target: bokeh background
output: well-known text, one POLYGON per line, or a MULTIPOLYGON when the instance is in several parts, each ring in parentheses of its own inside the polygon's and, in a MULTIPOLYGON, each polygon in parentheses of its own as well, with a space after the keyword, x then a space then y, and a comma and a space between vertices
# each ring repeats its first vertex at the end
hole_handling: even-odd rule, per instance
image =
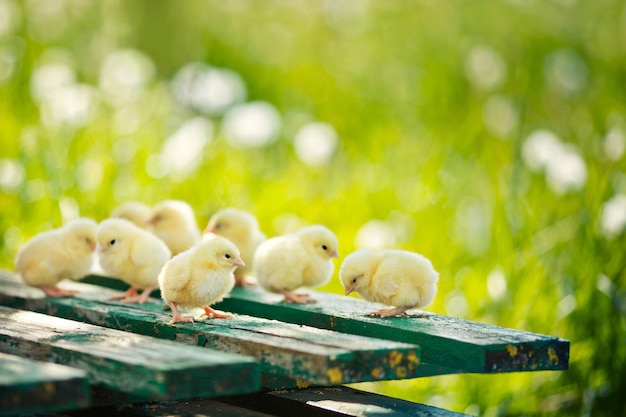
MULTIPOLYGON (((324 223, 338 234, 342 256, 360 247, 392 247, 417 251, 430 258, 441 275, 440 290, 429 311, 566 338, 571 341, 570 371, 496 375, 459 375, 360 385, 364 389, 475 415, 626 416, 626 286, 624 282, 626 206, 626 3, 620 0, 332 1, 0 0, 0 267, 11 268, 15 252, 30 237, 80 215, 103 220, 117 204, 132 199, 152 204, 167 198, 182 199, 193 205, 200 228, 219 207, 234 206, 253 211, 270 237, 307 224, 324 223)), ((324 291, 342 292, 336 273, 324 291)))

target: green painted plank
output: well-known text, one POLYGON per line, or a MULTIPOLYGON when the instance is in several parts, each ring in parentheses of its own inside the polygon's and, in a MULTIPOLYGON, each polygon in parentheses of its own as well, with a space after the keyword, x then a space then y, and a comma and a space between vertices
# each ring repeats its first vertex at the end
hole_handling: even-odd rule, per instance
POLYGON ((278 416, 323 417, 351 416, 357 417, 459 417, 467 415, 421 404, 357 390, 342 386, 337 387, 315 388, 296 390, 283 390, 264 393, 258 393, 217 399, 228 403, 257 410, 278 416))
POLYGON ((217 308, 244 314, 296 323, 358 335, 374 335, 379 338, 417 344, 422 348, 421 360, 424 374, 453 373, 461 372, 472 373, 489 373, 546 370, 563 370, 568 368, 569 356, 569 341, 556 337, 499 327, 431 313, 413 312, 404 317, 377 318, 366 315, 381 306, 360 299, 319 292, 311 292, 317 303, 300 305, 281 302, 282 297, 266 292, 257 287, 237 287, 217 308))
MULTIPOLYGON (((237 287, 216 307, 232 312, 305 325, 352 334, 368 336, 374 335, 378 338, 417 344, 422 348, 419 374, 423 376, 458 373, 492 373, 543 370, 568 370, 570 344, 567 340, 552 336, 511 329, 430 313, 412 312, 404 317, 378 318, 367 316, 369 312, 376 310, 381 306, 359 299, 312 291, 318 303, 300 305, 281 302, 282 297, 264 291, 258 287, 237 287)), ((116 281, 106 277, 92 276, 87 279, 104 286, 116 286, 116 281)))
POLYGON ((257 364, 251 359, 214 351, 205 350, 139 335, 64 319, 33 312, 0 307, 0 351, 21 356, 77 367, 87 371, 91 384, 99 384, 110 390, 123 392, 136 399, 177 399, 201 396, 211 396, 254 391, 259 388, 259 374, 257 364))
POLYGON ((214 348, 229 352, 243 354, 257 358, 264 373, 291 379, 295 385, 334 385, 345 383, 391 379, 411 378, 419 376, 419 347, 415 345, 341 333, 307 326, 302 326, 254 317, 237 315, 233 319, 212 320, 190 323, 169 324, 170 314, 162 310, 163 303, 159 300, 154 300, 142 305, 129 305, 107 300, 111 295, 118 293, 98 286, 76 283, 63 283, 66 287, 79 290, 78 296, 70 298, 45 298, 36 290, 27 287, 11 274, 1 273, 0 278, 0 304, 37 311, 112 328, 214 348))
POLYGON ((90 391, 86 372, 75 368, 50 363, 40 362, 13 355, 0 353, 0 416, 12 416, 43 412, 55 412, 86 408, 90 406, 91 402, 90 391))
POLYGON ((101 415, 113 416, 120 415, 131 417, 131 416, 160 417, 258 417, 271 417, 271 415, 260 412, 221 402, 215 399, 195 399, 186 401, 173 401, 154 403, 138 403, 98 410, 101 415))

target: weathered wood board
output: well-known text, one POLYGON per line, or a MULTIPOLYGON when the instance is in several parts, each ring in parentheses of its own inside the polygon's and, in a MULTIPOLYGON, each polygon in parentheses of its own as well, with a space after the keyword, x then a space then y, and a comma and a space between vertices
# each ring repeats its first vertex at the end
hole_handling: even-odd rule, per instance
POLYGON ((373 336, 389 340, 418 344, 422 348, 421 363, 424 374, 465 373, 490 373, 545 370, 563 370, 568 368, 569 356, 569 341, 555 337, 516 330, 435 314, 416 311, 404 317, 376 318, 366 315, 380 308, 380 305, 349 297, 319 292, 309 291, 318 303, 301 305, 284 303, 281 296, 268 293, 257 287, 237 287, 217 308, 239 313, 296 323, 358 335, 373 336))
POLYGON ((357 390, 343 386, 338 387, 314 388, 295 390, 283 390, 223 398, 218 400, 244 407, 248 407, 278 416, 321 417, 335 417, 340 416, 353 417, 459 417, 467 415, 430 406, 357 390))
MULTIPOLYGON (((130 305, 108 300, 116 292, 102 287, 77 283, 62 283, 67 288, 76 289, 81 292, 75 297, 63 298, 45 298, 38 290, 27 287, 13 275, 5 272, 0 275, 0 304, 31 310, 98 325, 182 342, 255 357, 260 362, 262 372, 270 375, 290 378, 297 385, 335 385, 345 383, 391 379, 413 378, 421 375, 418 371, 420 349, 416 345, 348 334, 254 317, 238 315, 231 319, 207 320, 190 323, 169 324, 171 315, 162 309, 163 303, 156 299, 142 305, 130 305)), ((267 384, 276 382, 271 378, 264 378, 267 384)), ((266 385, 273 389, 276 385, 266 385)))
POLYGON ((0 351, 37 360, 58 363, 82 369, 88 373, 90 384, 98 384, 110 390, 123 392, 136 399, 175 399, 213 396, 256 391, 259 387, 259 365, 252 359, 215 351, 201 349, 139 335, 92 325, 43 314, 0 306, 0 351))
POLYGON ((9 354, 0 353, 0 416, 14 416, 42 412, 55 412, 85 408, 89 407, 91 403, 90 390, 86 372, 82 370, 55 364, 36 361, 9 354))
POLYGON ((272 417, 271 415, 218 401, 217 399, 193 399, 195 400, 140 403, 129 404, 125 406, 110 407, 102 410, 105 414, 100 414, 113 417, 118 416, 130 417, 134 416, 153 417, 272 417))

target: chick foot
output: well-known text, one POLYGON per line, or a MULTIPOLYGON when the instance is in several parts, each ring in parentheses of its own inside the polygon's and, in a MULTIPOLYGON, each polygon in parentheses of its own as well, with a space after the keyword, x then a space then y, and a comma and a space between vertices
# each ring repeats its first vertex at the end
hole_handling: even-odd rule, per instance
POLYGON ((59 287, 55 286, 46 286, 44 287, 37 287, 41 290, 49 297, 64 297, 73 296, 79 291, 73 290, 65 290, 59 287))
POLYGON ((405 307, 398 307, 391 309, 381 309, 373 312, 368 315, 374 316, 387 317, 401 316, 404 315, 407 310, 411 308, 412 307, 408 307, 404 306, 405 307))
POLYGON ((245 276, 241 277, 239 276, 235 276, 235 285, 237 286, 246 287, 253 286, 257 285, 256 281, 252 278, 247 277, 245 276))
POLYGON ((134 303, 143 304, 147 302, 154 287, 155 286, 148 286, 148 287, 144 289, 141 295, 135 294, 137 295, 128 296, 122 299, 121 302, 124 303, 134 303))
POLYGON ((317 302, 310 295, 302 293, 296 293, 288 291, 282 290, 280 293, 284 295, 284 301, 289 303, 304 304, 317 302))
POLYGON ((230 313, 224 312, 217 310, 215 310, 208 306, 204 306, 203 308, 205 312, 205 313, 200 315, 202 316, 206 316, 210 318, 232 318, 232 314, 230 313))
POLYGON ((122 300, 122 302, 128 302, 124 300, 135 298, 133 297, 138 297, 137 288, 131 286, 128 290, 121 294, 110 297, 109 300, 122 300))
POLYGON ((175 302, 169 302, 169 307, 171 308, 172 312, 172 319, 169 324, 174 324, 178 322, 189 322, 194 323, 194 321, 193 316, 181 316, 178 310, 177 305, 175 302))

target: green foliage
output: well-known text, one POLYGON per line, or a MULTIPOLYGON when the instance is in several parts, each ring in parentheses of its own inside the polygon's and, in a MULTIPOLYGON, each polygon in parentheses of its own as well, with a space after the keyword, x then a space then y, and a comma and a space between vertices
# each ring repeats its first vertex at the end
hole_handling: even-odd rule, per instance
MULTIPOLYGON (((254 211, 267 235, 276 235, 298 224, 323 223, 337 232, 342 256, 356 249, 369 227, 381 226, 373 236, 384 237, 381 244, 417 251, 430 258, 441 274, 440 291, 430 311, 571 339, 571 370, 564 372, 489 376, 457 375, 371 385, 367 388, 411 400, 482 415, 623 415, 622 393, 626 391, 626 295, 623 223, 606 232, 605 204, 626 191, 624 176, 626 11, 622 1, 409 1, 290 2, 272 1, 27 1, 0 0, 5 19, 0 19, 0 203, 0 265, 10 268, 16 251, 28 238, 79 214, 101 220, 120 202, 132 199, 153 204, 168 197, 191 202, 201 228, 215 210, 229 205, 254 211), (231 145, 223 130, 223 113, 207 114, 180 103, 173 93, 172 80, 191 61, 236 71, 247 85, 246 102, 265 101, 277 107, 283 124, 278 140, 265 146, 240 149, 231 145), (199 164, 186 172, 163 171, 163 144, 187 121, 198 116, 210 121, 214 133, 199 153, 199 164), (339 140, 331 158, 320 166, 309 166, 298 157, 293 140, 302 126, 318 120, 333 126, 339 140), (71 85, 88 86, 68 99, 38 98, 34 85, 36 69, 60 62, 73 70, 71 85), (536 131, 552 131, 570 157, 559 161, 552 147, 546 163, 533 169, 525 146, 536 131), (133 73, 114 74, 120 63, 105 69, 108 56, 119 50, 135 51, 134 63, 146 61, 136 84, 133 73), (102 79, 120 76, 111 93, 102 79), (81 108, 80 99, 94 104, 81 108)), ((340 293, 337 277, 324 290, 340 293)))

